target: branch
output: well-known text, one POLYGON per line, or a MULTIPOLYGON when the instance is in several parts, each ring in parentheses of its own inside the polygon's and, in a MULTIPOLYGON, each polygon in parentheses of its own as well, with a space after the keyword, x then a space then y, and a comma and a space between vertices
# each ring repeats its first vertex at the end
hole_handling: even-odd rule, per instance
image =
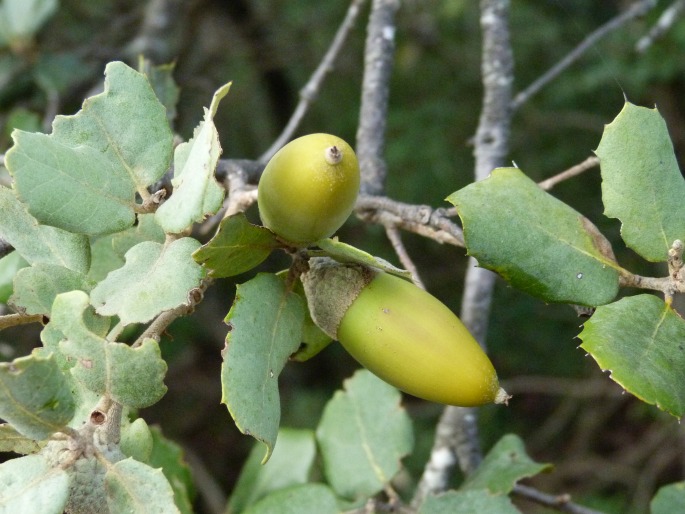
POLYGON ((635 48, 638 53, 644 53, 654 42, 665 34, 674 24, 683 13, 685 10, 685 0, 675 0, 668 8, 663 11, 657 22, 650 30, 650 31, 637 42, 635 48))
POLYGON ((399 202, 383 196, 360 195, 357 200, 355 208, 358 217, 368 223, 376 223, 386 227, 401 228, 408 231, 413 232, 441 243, 447 243, 455 246, 464 247, 463 234, 461 228, 449 219, 446 209, 439 208, 435 209, 427 205, 416 205, 399 202))
POLYGON ((402 241, 400 233, 396 226, 386 226, 385 228, 386 234, 393 247, 395 252, 399 258, 400 262, 404 268, 410 272, 412 277, 414 284, 425 290, 426 288, 418 273, 418 269, 409 255, 402 241))
POLYGON ((562 512, 573 514, 604 514, 603 512, 588 508, 572 503, 570 495, 566 494, 558 495, 551 495, 541 492, 534 488, 516 483, 513 490, 513 494, 544 506, 549 507, 562 512))
POLYGON ((631 5, 631 7, 601 26, 584 39, 581 43, 556 64, 531 84, 524 90, 518 93, 512 102, 511 108, 516 110, 549 83, 557 77, 574 63, 588 50, 609 34, 618 29, 630 21, 643 15, 656 6, 657 0, 640 0, 631 5))
POLYGON ((274 142, 260 157, 257 161, 266 162, 283 146, 291 139, 310 106, 316 98, 326 76, 334 67, 335 62, 356 22, 361 7, 367 0, 352 0, 345 17, 324 57, 307 83, 300 91, 300 100, 286 126, 274 142))
POLYGON ((560 183, 583 173, 599 165, 600 163, 599 158, 595 156, 591 156, 580 163, 566 170, 561 172, 556 175, 538 183, 538 186, 544 190, 548 191, 560 183))
POLYGON ((399 0, 373 0, 367 31, 359 124, 356 137, 356 150, 362 176, 361 192, 367 194, 378 194, 382 193, 387 172, 386 164, 383 158, 389 94, 389 82, 393 63, 395 27, 394 18, 400 4, 399 0))
POLYGON ((11 314, 0 316, 0 330, 15 326, 26 324, 35 323, 43 323, 44 316, 39 314, 33 315, 26 314, 20 313, 14 313, 16 314, 11 314))

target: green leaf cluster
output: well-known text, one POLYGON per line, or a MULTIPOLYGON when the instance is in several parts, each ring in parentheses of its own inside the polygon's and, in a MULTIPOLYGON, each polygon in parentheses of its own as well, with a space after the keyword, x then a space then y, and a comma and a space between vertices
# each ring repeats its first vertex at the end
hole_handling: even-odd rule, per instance
MULTIPOLYGON (((201 244, 188 235, 193 224, 218 211, 224 192, 214 179, 214 170, 221 151, 213 118, 228 86, 219 89, 192 139, 175 148, 176 177, 171 181, 174 192, 168 202, 157 209, 160 196, 150 189, 171 167, 173 137, 168 120, 175 103, 168 70, 147 66, 147 76, 118 61, 106 65, 104 91, 87 99, 76 115, 56 117, 51 135, 17 130, 12 133, 14 145, 6 156, 6 166, 12 178, 11 187, 0 187, 0 237, 15 249, 0 262, 0 294, 19 316, 42 316, 41 346, 30 355, 0 364, 0 417, 8 423, 0 426, 0 449, 25 455, 0 465, 0 512, 91 512, 93 505, 107 505, 112 512, 190 512, 194 490, 179 448, 138 418, 129 423, 128 416, 159 401, 167 390, 164 379, 168 367, 161 355, 157 333, 130 343, 120 340, 124 328, 146 323, 170 311, 192 308, 206 273, 192 256, 201 244), (163 90, 165 105, 156 96, 163 90)), ((0 10, 0 25, 16 14, 15 2, 5 2, 0 10)))
MULTIPOLYGON (((360 370, 344 383, 344 389, 337 391, 327 404, 316 431, 281 428, 270 461, 260 465, 263 453, 259 446, 254 447, 243 468, 225 511, 231 513, 264 514, 274 512, 333 514, 364 505, 368 500, 391 487, 403 469, 402 460, 413 451, 414 435, 411 420, 400 404, 401 397, 398 391, 365 370, 360 370)), ((457 489, 425 500, 417 512, 437 514, 461 512, 519 513, 508 496, 518 481, 550 469, 550 465, 537 463, 527 456, 521 439, 511 433, 503 437, 488 453, 478 471, 457 489)))
POLYGON ((671 274, 652 287, 665 293, 666 301, 652 295, 638 295, 613 303, 622 284, 640 284, 646 282, 621 267, 608 240, 589 219, 543 190, 516 168, 495 169, 487 179, 470 185, 450 195, 448 199, 457 209, 462 221, 467 250, 483 267, 493 270, 517 288, 545 301, 598 307, 581 332, 582 346, 613 379, 634 395, 678 417, 685 413, 683 389, 685 322, 670 306, 672 293, 683 289, 682 258, 677 256, 685 236, 685 180, 680 172, 665 122, 656 109, 643 108, 627 103, 612 123, 607 125, 596 152, 601 165, 602 195, 606 216, 621 220, 621 237, 626 245, 647 261, 662 263, 675 258, 671 274))

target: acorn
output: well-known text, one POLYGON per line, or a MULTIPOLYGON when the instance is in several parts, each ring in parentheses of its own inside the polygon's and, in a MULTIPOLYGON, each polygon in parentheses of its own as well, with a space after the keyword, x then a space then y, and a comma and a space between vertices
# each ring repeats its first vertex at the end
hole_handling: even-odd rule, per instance
POLYGON ((294 246, 305 246, 332 235, 343 225, 353 210, 359 190, 360 176, 358 161, 352 148, 342 139, 331 134, 317 133, 300 137, 283 146, 268 162, 258 184, 258 204, 260 216, 264 225, 277 235, 294 246))
POLYGON ((408 394, 427 400, 444 404, 467 407, 495 403, 506 403, 510 397, 500 386, 496 372, 491 362, 478 343, 455 314, 436 298, 412 283, 383 271, 355 264, 343 264, 326 257, 310 258, 308 272, 303 274, 302 279, 312 319, 330 337, 339 341, 348 352, 363 366, 383 380, 408 394))

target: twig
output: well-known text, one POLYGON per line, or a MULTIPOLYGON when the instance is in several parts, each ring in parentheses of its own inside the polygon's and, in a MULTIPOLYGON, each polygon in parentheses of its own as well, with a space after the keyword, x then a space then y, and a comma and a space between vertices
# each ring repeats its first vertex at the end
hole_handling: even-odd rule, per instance
POLYGON ((151 323, 132 345, 134 348, 139 347, 143 343, 145 339, 151 338, 160 341, 162 333, 176 318, 192 313, 196 305, 200 303, 204 297, 204 293, 212 282, 212 278, 204 278, 201 283, 200 286, 190 291, 188 295, 188 302, 179 306, 162 313, 151 323))
POLYGON ((580 163, 566 170, 561 172, 556 175, 538 183, 538 186, 544 190, 548 191, 560 183, 583 173, 599 165, 600 162, 598 157, 594 156, 591 156, 580 163))
POLYGON ((400 5, 399 0, 373 0, 367 31, 364 61, 364 69, 359 123, 356 136, 356 150, 362 176, 361 192, 367 194, 381 194, 384 189, 387 167, 383 158, 389 93, 389 81, 393 64, 395 27, 394 16, 400 5))
POLYGON ((583 54, 600 40, 612 32, 620 28, 628 22, 645 14, 655 6, 657 2, 656 0, 640 0, 633 4, 626 10, 598 28, 588 36, 577 46, 556 64, 522 91, 516 95, 511 104, 512 109, 517 109, 545 86, 552 81, 580 58, 583 54))
POLYGON ((316 98, 326 76, 333 68, 336 60, 349 34, 354 27, 362 5, 367 0, 352 0, 351 4, 343 21, 337 31, 331 44, 324 57, 307 83, 300 91, 300 100, 286 126, 271 146, 260 156, 259 161, 265 163, 283 146, 291 139, 296 130, 311 104, 316 98))
POLYGON ((463 247, 464 243, 463 234, 461 228, 449 219, 442 208, 435 209, 427 205, 416 205, 399 202, 383 196, 360 195, 355 206, 358 217, 366 222, 404 229, 434 240, 440 243, 445 243, 463 247))
POLYGON ((665 34, 675 23, 685 10, 685 0, 675 0, 669 7, 664 10, 655 25, 650 29, 648 33, 644 36, 636 43, 635 48, 638 53, 644 53, 654 42, 665 34))
POLYGON ((409 255, 402 241, 399 230, 394 226, 386 226, 385 228, 386 234, 393 247, 395 252, 399 258, 403 267, 411 273, 412 279, 415 284, 425 290, 426 288, 418 273, 418 269, 409 255))
POLYGON ((18 313, 14 313, 16 314, 11 314, 0 316, 0 330, 7 328, 24 324, 35 323, 43 322, 43 316, 39 314, 33 315, 18 313))
POLYGON ((563 512, 573 514, 604 514, 603 512, 581 506, 572 502, 570 495, 566 494, 558 495, 551 495, 541 492, 534 488, 516 483, 513 490, 513 494, 547 507, 563 512))
POLYGON ((225 512, 226 500, 226 494, 198 454, 188 446, 183 446, 184 457, 191 469, 194 483, 208 511, 212 514, 221 514, 225 512))

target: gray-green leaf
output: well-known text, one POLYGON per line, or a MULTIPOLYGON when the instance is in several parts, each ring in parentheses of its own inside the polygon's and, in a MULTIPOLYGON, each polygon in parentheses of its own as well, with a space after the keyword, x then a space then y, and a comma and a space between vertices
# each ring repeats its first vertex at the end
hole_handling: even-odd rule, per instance
POLYGON ((551 464, 541 464, 534 461, 527 455, 523 442, 517 435, 509 434, 504 436, 494 445, 476 471, 468 477, 462 486, 462 489, 488 489, 491 493, 509 494, 518 480, 532 476, 551 468, 551 464))
POLYGON ((469 490, 467 491, 452 491, 436 496, 429 496, 425 501, 419 510, 417 514, 472 514, 476 513, 499 514, 521 514, 521 512, 515 507, 507 496, 499 495, 495 495, 485 490, 469 490))
POLYGON ((132 247, 125 255, 126 265, 112 272, 91 291, 91 301, 99 314, 106 316, 118 315, 123 324, 142 323, 149 321, 161 312, 189 303, 188 294, 194 288, 199 286, 202 276, 202 268, 192 258, 192 254, 201 244, 194 239, 186 237, 164 244, 147 241, 132 247))
POLYGON ((155 403, 167 392, 163 381, 167 368, 165 361, 161 357, 158 343, 152 339, 146 339, 139 347, 134 348, 122 343, 110 342, 91 331, 84 320, 84 313, 91 309, 87 295, 79 290, 57 296, 52 311, 51 325, 62 333, 66 339, 60 342, 59 349, 64 355, 73 359, 75 363, 71 370, 72 375, 88 389, 99 394, 109 394, 113 400, 126 406, 137 408, 143 408, 155 403))
POLYGON ((450 195, 447 200, 456 206, 462 221, 468 253, 477 259, 480 266, 493 270, 517 288, 546 301, 572 303, 584 305, 599 305, 612 301, 618 292, 619 267, 615 262, 609 242, 587 218, 544 191, 517 168, 499 168, 486 179, 472 184, 450 195))
POLYGON ((19 270, 14 278, 14 291, 8 302, 21 309, 28 314, 42 314, 49 317, 55 297, 61 293, 75 290, 88 291, 91 286, 85 275, 58 265, 42 263, 19 270))
POLYGON ((7 421, 22 435, 37 440, 41 440, 64 428, 74 415, 75 409, 74 400, 67 380, 52 356, 44 357, 34 354, 29 356, 18 358, 11 362, 0 363, 0 418, 7 421))
POLYGON ((82 110, 72 116, 58 116, 54 121, 52 134, 48 135, 17 130, 13 132, 14 146, 6 154, 6 164, 15 181, 15 187, 20 198, 27 203, 29 212, 40 222, 73 232, 93 235, 120 231, 134 223, 135 192, 147 197, 146 187, 160 178, 168 167, 172 148, 172 134, 166 118, 165 108, 158 101, 146 77, 120 62, 113 62, 106 66, 105 92, 85 100, 82 110))
POLYGON ((69 477, 63 469, 51 466, 42 455, 30 455, 3 462, 0 466, 0 512, 7 513, 36 514, 62 514, 67 501, 69 492, 69 477))
POLYGON ((181 514, 174 502, 172 489, 168 481, 160 469, 155 469, 141 462, 129 458, 118 462, 108 468, 105 478, 105 485, 109 510, 113 513, 144 514, 181 514))
POLYGON ((336 498, 332 491, 323 484, 310 483, 279 490, 266 497, 245 511, 246 514, 340 514, 336 498))
MULTIPOLYGON (((176 147, 174 159, 175 176, 172 180, 173 190, 171 197, 160 206, 155 214, 156 220, 167 233, 179 233, 192 225, 217 212, 221 205, 224 197, 224 189, 215 181, 214 174, 221 151, 219 136, 213 121, 214 112, 205 108, 205 117, 195 130, 192 139, 176 147)), ((214 96, 213 108, 217 109, 219 100, 228 93, 229 83, 218 90, 214 96)))
POLYGON ((308 481, 316 453, 316 446, 313 432, 309 430, 303 430, 283 428, 278 433, 278 442, 269 461, 265 464, 261 464, 263 457, 263 451, 260 446, 255 445, 243 467, 228 504, 228 510, 235 514, 240 512, 271 492, 291 486, 303 484, 308 481))
POLYGON ((402 458, 411 452, 413 445, 413 432, 410 419, 400 405, 401 395, 395 388, 387 384, 366 370, 357 370, 352 378, 345 381, 345 390, 336 392, 325 408, 316 433, 323 457, 325 473, 329 483, 338 495, 352 499, 372 496, 384 488, 400 469, 402 458))
POLYGON ((278 387, 278 378, 289 357, 299 347, 305 307, 303 299, 296 294, 287 290, 284 282, 273 274, 261 273, 251 280, 238 286, 234 303, 225 320, 230 328, 225 349, 222 353, 223 361, 221 376, 222 388, 222 403, 226 404, 237 426, 242 432, 250 435, 263 442, 267 448, 263 462, 269 459, 276 441, 280 419, 280 401, 278 387))
POLYGON ((685 240, 685 207, 682 202, 685 195, 685 182, 680 171, 665 122, 656 109, 649 109, 626 102, 621 112, 605 129, 596 153, 600 159, 602 182, 602 196, 607 216, 620 219, 622 223, 621 234, 626 244, 644 258, 651 261, 665 261, 670 247, 676 239, 685 240))
POLYGON ((8 188, 0 187, 0 236, 12 245, 19 254, 30 264, 45 263, 59 265, 77 272, 86 273, 89 267, 90 255, 88 238, 83 235, 75 234, 50 226, 38 224, 37 220, 26 211, 25 207, 8 188))
POLYGON ((659 408, 679 418, 685 413, 685 321, 667 304, 654 295, 642 294, 624 298, 614 303, 599 307, 585 324, 583 330, 578 337, 583 341, 581 347, 591 355, 602 369, 610 371, 612 379, 628 391, 647 403, 655 404, 659 408))

